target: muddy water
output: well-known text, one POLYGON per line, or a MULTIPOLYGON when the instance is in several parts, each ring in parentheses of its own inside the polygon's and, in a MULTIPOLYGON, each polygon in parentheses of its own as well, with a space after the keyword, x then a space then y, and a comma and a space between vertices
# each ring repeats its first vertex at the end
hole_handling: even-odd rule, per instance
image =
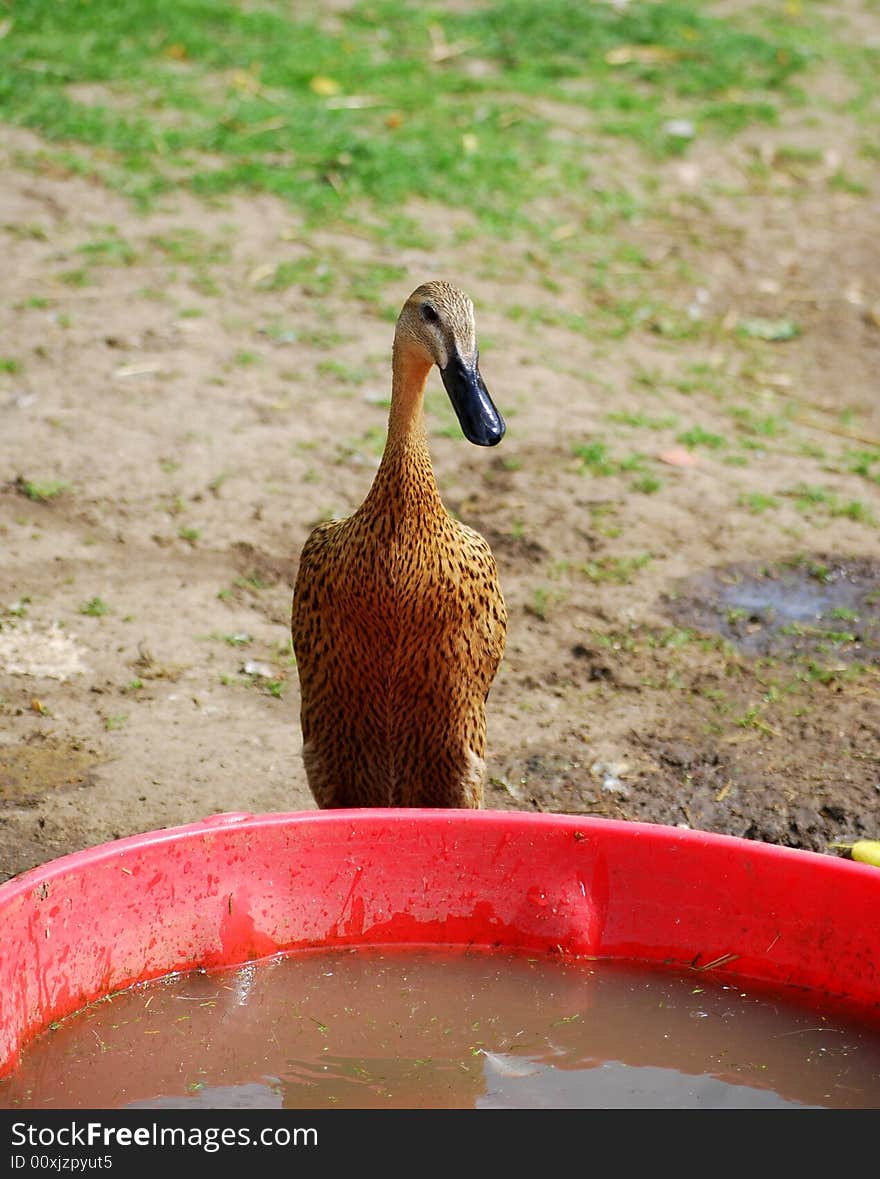
POLYGON ((69 1108, 685 1108, 818 1106, 880 1108, 880 1023, 871 1028, 833 1011, 720 984, 698 973, 682 975, 605 962, 547 960, 483 953, 408 949, 347 951, 291 956, 217 973, 175 976, 131 989, 87 1008, 30 1044, 16 1073, 0 1082, 0 1107, 69 1108))
POLYGON ((748 654, 828 658, 851 663, 880 664, 880 563, 876 559, 855 557, 844 560, 819 554, 814 558, 769 565, 765 563, 738 564, 701 573, 680 583, 675 594, 665 601, 670 614, 681 626, 694 626, 719 634, 748 654))

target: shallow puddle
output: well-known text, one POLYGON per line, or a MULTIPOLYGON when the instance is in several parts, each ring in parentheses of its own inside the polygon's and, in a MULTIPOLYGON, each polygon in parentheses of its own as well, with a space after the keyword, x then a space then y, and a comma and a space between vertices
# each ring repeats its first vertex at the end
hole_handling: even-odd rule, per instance
POLYGON ((33 1041, 15 1073, 0 1082, 0 1108, 683 1108, 880 1107, 880 1027, 859 1023, 837 1011, 719 984, 698 973, 677 974, 606 961, 539 959, 482 952, 400 949, 342 951, 289 956, 216 973, 176 976, 139 986, 93 1005, 33 1041))
POLYGON ((814 559, 771 565, 764 563, 739 564, 713 570, 685 580, 664 603, 678 624, 718 633, 745 653, 776 656, 797 655, 851 663, 880 663, 880 562, 866 558, 843 559, 818 556, 814 559))

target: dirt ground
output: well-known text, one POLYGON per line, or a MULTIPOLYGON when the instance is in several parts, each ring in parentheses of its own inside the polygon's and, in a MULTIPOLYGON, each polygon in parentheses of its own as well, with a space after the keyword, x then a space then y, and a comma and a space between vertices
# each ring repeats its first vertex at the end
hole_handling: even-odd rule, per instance
MULTIPOLYGON (((425 278, 448 277, 466 289, 475 302, 484 377, 510 428, 497 451, 474 449, 461 436, 435 373, 427 397, 433 459, 446 504, 493 543, 510 612, 507 653, 489 700, 487 807, 591 814, 696 827, 835 854, 833 843, 880 835, 880 174, 852 125, 829 111, 819 125, 803 115, 658 165, 647 210, 620 229, 638 252, 644 306, 627 332, 576 331, 572 317, 600 325, 624 272, 596 284, 589 258, 553 268, 559 255, 481 239, 460 212, 413 206, 429 244, 395 251, 368 234, 305 233, 291 208, 259 196, 202 206, 184 193, 144 216, 118 195, 65 171, 30 133, 3 130, 0 167, 0 879, 89 844, 225 812, 312 809, 300 756, 297 683, 287 625, 300 545, 319 520, 351 512, 367 492, 385 431, 393 312, 425 278), (303 264, 303 279, 280 290, 265 280, 284 259, 303 264), (376 293, 349 278, 386 274, 376 293), (799 158, 793 143, 819 150, 799 158)), ((630 152, 619 146, 597 163, 597 184, 641 184, 630 152)), ((577 259, 578 213, 572 215, 571 258, 577 259)))

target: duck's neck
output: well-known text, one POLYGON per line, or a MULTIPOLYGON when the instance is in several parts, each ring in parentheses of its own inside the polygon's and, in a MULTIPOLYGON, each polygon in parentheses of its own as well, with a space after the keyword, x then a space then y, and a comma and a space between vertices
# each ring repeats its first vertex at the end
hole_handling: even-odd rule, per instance
POLYGON ((397 518, 424 519, 433 515, 445 514, 430 460, 424 416, 424 390, 431 366, 419 353, 395 339, 392 374, 392 393, 386 444, 381 462, 364 506, 368 510, 386 512, 397 518))

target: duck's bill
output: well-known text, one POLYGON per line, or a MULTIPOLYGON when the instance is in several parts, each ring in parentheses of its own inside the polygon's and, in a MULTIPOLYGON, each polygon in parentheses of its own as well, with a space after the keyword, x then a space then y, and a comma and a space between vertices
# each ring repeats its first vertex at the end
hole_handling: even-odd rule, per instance
POLYGON ((504 420, 494 404, 480 374, 476 358, 472 366, 468 365, 459 355, 452 357, 446 367, 440 370, 442 380, 466 438, 476 445, 493 446, 499 443, 503 437, 506 429, 504 420))

